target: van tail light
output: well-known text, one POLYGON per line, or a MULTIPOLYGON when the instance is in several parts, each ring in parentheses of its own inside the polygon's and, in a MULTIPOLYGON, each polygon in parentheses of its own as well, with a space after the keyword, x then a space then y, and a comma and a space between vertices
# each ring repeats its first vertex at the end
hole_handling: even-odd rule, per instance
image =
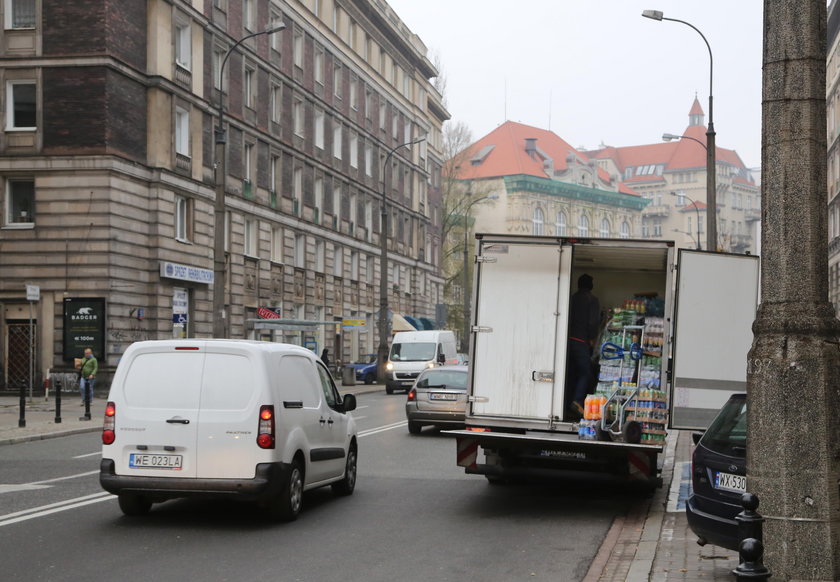
POLYGON ((263 449, 273 449, 275 446, 275 430, 274 405, 263 405, 260 409, 257 442, 258 446, 263 449))
POLYGON ((110 445, 115 441, 115 422, 116 410, 115 403, 109 401, 107 403, 104 415, 104 419, 102 437, 103 444, 110 445))
POLYGON ((407 401, 415 401, 416 399, 416 390, 417 389, 413 388, 408 392, 407 397, 407 401))

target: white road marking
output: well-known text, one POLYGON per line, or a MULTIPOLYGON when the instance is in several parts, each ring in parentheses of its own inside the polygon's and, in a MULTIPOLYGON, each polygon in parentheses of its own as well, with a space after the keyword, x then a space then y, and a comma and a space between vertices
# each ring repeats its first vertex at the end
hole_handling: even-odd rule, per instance
POLYGON ((359 437, 370 436, 368 435, 376 434, 390 430, 407 426, 407 421, 399 421, 401 422, 394 423, 390 425, 386 425, 363 431, 357 433, 359 437))
POLYGON ((92 453, 86 454, 85 454, 72 457, 73 459, 77 459, 94 456, 99 455, 103 453, 100 451, 92 453))
POLYGON ((360 410, 362 409, 369 408, 369 405, 364 405, 362 406, 357 406, 356 410, 360 410))
POLYGON ((7 493, 22 491, 38 490, 43 489, 49 488, 51 486, 45 485, 19 484, 0 484, 0 494, 7 493))
POLYGON ((33 519, 42 517, 56 513, 116 498, 111 494, 106 492, 102 492, 43 506, 37 507, 22 511, 0 516, 0 527, 33 519))
POLYGON ((354 420, 359 420, 367 418, 367 416, 353 416, 354 420))
MULTIPOLYGON (((105 492, 94 494, 34 508, 0 516, 0 527, 17 523, 92 504, 115 499, 115 495, 105 492)), ((0 493, 4 492, 6 487, 13 487, 33 489, 47 487, 45 484, 99 473, 98 470, 26 484, 6 486, 0 485, 0 493)), ((407 421, 398 422, 358 432, 359 438, 407 426, 407 421)))

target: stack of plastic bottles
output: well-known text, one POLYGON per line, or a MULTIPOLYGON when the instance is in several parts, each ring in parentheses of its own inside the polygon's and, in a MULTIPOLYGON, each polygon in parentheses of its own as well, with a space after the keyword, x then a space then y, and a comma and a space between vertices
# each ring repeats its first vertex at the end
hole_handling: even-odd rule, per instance
POLYGON ((597 426, 600 424, 603 413, 603 409, 608 397, 604 394, 595 394, 586 396, 584 403, 584 415, 579 424, 578 433, 579 439, 584 440, 597 440, 597 426))
POLYGON ((663 444, 667 435, 666 430, 668 410, 665 392, 657 389, 642 388, 638 395, 627 409, 628 413, 627 420, 633 420, 640 423, 642 430, 642 444, 663 444))

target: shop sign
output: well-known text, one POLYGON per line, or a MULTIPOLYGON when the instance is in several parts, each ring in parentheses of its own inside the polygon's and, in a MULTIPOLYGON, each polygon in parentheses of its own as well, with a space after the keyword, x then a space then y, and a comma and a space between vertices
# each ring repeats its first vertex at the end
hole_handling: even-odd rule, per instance
POLYGON ((162 277, 198 283, 209 284, 213 283, 214 279, 214 272, 211 270, 164 261, 160 261, 160 276, 162 277))
POLYGON ((257 310, 257 314, 258 318, 263 319, 281 319, 280 308, 273 308, 259 307, 257 310))
POLYGON ((342 319, 342 328, 353 328, 366 327, 366 321, 363 319, 342 319))
POLYGON ((105 298, 64 298, 63 333, 63 360, 69 360, 82 357, 86 348, 91 348, 98 359, 104 359, 105 335, 105 298))

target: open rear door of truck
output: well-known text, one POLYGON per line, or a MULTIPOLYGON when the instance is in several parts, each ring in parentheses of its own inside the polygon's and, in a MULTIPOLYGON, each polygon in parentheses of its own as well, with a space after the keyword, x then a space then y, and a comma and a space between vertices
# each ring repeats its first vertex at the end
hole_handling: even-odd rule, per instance
POLYGON ((753 342, 752 325, 757 310, 760 260, 757 256, 702 252, 680 249, 679 254, 675 311, 670 423, 672 428, 685 429, 705 429, 731 394, 745 391, 748 353, 753 342))
POLYGON ((471 363, 471 402, 467 412, 468 420, 479 418, 532 423, 534 428, 544 428, 562 417, 566 334, 571 246, 564 246, 556 239, 534 239, 501 236, 480 239, 478 244, 473 343, 473 357, 471 363))

